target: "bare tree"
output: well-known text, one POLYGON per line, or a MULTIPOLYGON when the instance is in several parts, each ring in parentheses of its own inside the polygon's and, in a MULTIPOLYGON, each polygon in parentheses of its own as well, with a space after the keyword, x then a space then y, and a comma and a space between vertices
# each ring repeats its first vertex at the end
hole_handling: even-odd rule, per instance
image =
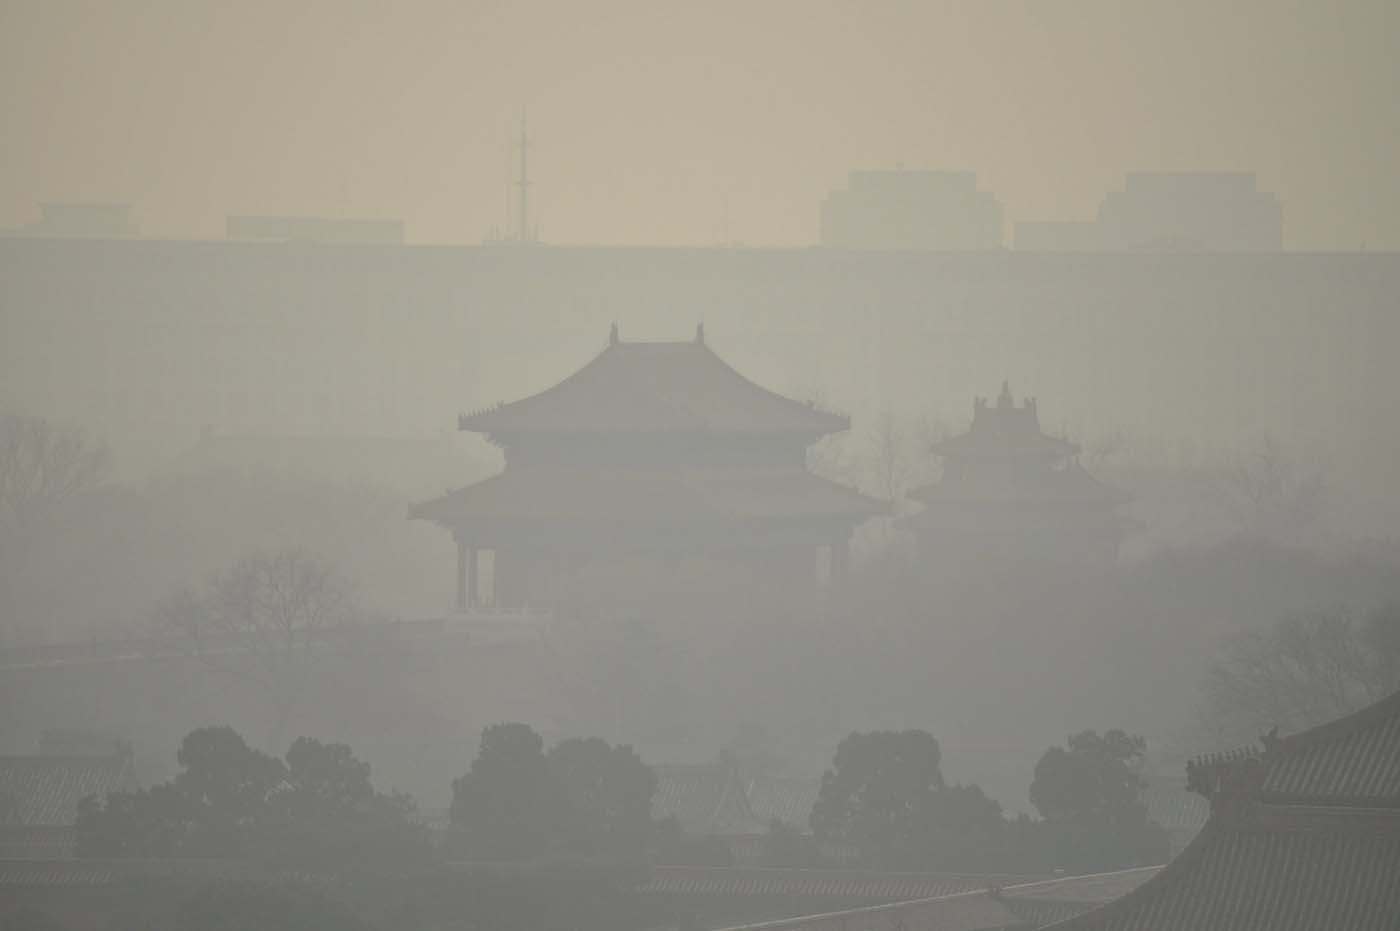
POLYGON ((39 513, 99 484, 108 474, 110 459, 107 447, 76 428, 56 426, 44 418, 8 414, 0 416, 0 527, 22 528, 32 522, 39 513))
POLYGON ((296 547, 269 552, 254 552, 242 558, 226 571, 214 576, 203 596, 187 589, 174 593, 157 611, 163 625, 187 635, 197 655, 219 669, 254 682, 272 705, 273 725, 267 742, 270 749, 279 748, 289 722, 307 687, 311 666, 326 647, 327 633, 356 614, 348 583, 333 568, 310 552, 296 547))
POLYGON ((1346 610, 1286 618, 1266 630, 1244 632, 1229 640, 1223 657, 1210 666, 1205 678, 1206 716, 1216 729, 1252 737, 1275 725, 1285 732, 1300 730, 1344 715, 1372 703, 1400 687, 1400 605, 1390 605, 1361 617, 1346 610))
POLYGON ((58 506, 101 483, 108 473, 108 449, 76 428, 57 426, 42 418, 0 413, 0 641, 44 638, 52 633, 43 596, 36 599, 35 566, 36 539, 54 525, 50 519, 58 506))
POLYGON ((933 470, 931 448, 935 439, 943 434, 942 425, 929 416, 916 420, 912 426, 900 420, 893 411, 886 409, 879 414, 863 435, 865 442, 864 470, 871 493, 890 501, 897 507, 911 487, 920 481, 931 477, 933 470))
POLYGON ((834 433, 823 437, 807 448, 806 455, 807 468, 815 474, 830 480, 846 484, 858 484, 858 469, 851 456, 849 433, 834 433))
POLYGON ((892 411, 886 409, 879 414, 868 435, 871 446, 870 464, 877 494, 892 502, 903 496, 910 469, 907 432, 892 411))
POLYGON ((1087 468, 1092 471, 1103 467, 1122 456, 1129 444, 1126 433, 1121 427, 1111 427, 1094 434, 1092 438, 1083 442, 1081 446, 1080 462, 1087 468))
POLYGON ((1326 486, 1322 469, 1306 466, 1271 437, 1266 436, 1229 474, 1228 489, 1243 527, 1249 533, 1267 537, 1289 536, 1311 529, 1321 518, 1324 510, 1326 486))

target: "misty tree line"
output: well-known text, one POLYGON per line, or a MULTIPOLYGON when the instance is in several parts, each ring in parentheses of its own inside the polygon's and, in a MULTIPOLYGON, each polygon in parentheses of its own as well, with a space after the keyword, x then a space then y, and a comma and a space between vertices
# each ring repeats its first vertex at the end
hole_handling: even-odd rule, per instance
MULTIPOLYGON (((172 594, 156 599, 147 632, 179 636, 203 661, 254 683, 271 708, 270 732, 259 744, 278 747, 310 680, 305 672, 326 632, 370 617, 345 572, 333 559, 302 546, 247 551, 211 573, 203 586, 176 585, 172 594), (231 663, 215 647, 232 643, 251 661, 231 663)), ((1286 731, 1342 714, 1397 687, 1393 608, 1364 616, 1341 604, 1300 618, 1289 612, 1269 628, 1262 627, 1227 640, 1205 672, 1203 690, 1210 729, 1235 739, 1279 726, 1286 731)), ((13 593, 34 573, 22 558, 65 507, 109 483, 112 458, 106 446, 77 429, 59 426, 40 418, 0 415, 0 574, 0 592, 13 593)), ((1325 491, 1320 474, 1302 468, 1273 443, 1265 443, 1236 469, 1232 479, 1233 498, 1246 502, 1257 522, 1307 520, 1318 510, 1325 491)), ((913 461, 941 431, 932 421, 912 427, 888 413, 868 429, 867 464, 855 471, 882 475, 873 491, 895 498, 908 483, 928 477, 928 465, 913 461)), ((2 605, 7 630, 0 630, 0 644, 13 642, 32 613, 24 603, 2 605)), ((818 446, 812 451, 815 466, 850 471, 851 450, 818 446)), ((1115 445, 1105 440, 1096 456, 1110 457, 1115 445)), ((112 555, 131 558, 119 546, 112 555)))
MULTIPOLYGON (((408 795, 376 791, 367 765, 347 746, 298 737, 282 759, 256 750, 229 726, 198 729, 185 737, 176 756, 182 770, 168 783, 82 801, 77 822, 77 856, 88 858, 157 858, 250 860, 283 869, 336 872, 413 872, 445 860, 538 863, 556 859, 636 867, 646 864, 732 866, 729 850, 717 838, 688 836, 674 819, 651 815, 658 778, 632 748, 595 738, 565 738, 550 748, 528 724, 506 723, 486 728, 469 770, 453 782, 449 826, 443 838, 432 837, 408 795)), ((1010 817, 976 785, 952 785, 942 777, 940 744, 926 731, 854 732, 839 743, 806 826, 773 822, 764 841, 764 865, 775 867, 859 867, 886 871, 975 872, 1087 872, 1161 863, 1169 852, 1165 832, 1147 818, 1141 771, 1147 743, 1120 731, 1080 733, 1045 751, 1036 767, 1029 795, 1041 818, 1010 817)))

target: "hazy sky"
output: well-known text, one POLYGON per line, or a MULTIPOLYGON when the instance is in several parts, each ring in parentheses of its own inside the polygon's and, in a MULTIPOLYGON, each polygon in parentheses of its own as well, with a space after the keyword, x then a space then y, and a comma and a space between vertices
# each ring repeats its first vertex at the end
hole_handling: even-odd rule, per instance
POLYGON ((32 220, 40 200, 130 200, 146 235, 217 236, 227 213, 293 213, 400 217, 414 242, 473 242, 508 221, 509 137, 523 108, 537 139, 532 165, 540 236, 552 242, 807 244, 816 238, 819 200, 854 167, 970 168, 1003 200, 1008 220, 1091 218, 1102 195, 1132 169, 1252 169, 1284 202, 1286 244, 1299 248, 1400 248, 1399 2, 1168 2, 522 2, 73 2, 0 0, 0 227, 32 220))

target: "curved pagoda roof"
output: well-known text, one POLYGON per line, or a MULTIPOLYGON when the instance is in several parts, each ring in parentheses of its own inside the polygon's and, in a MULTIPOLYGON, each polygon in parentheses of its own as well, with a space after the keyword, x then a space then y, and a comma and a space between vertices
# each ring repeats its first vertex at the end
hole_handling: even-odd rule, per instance
POLYGON ((1147 883, 1108 905, 1051 927, 1060 931, 1300 931, 1391 931, 1400 913, 1400 697, 1400 692, 1352 715, 1287 738, 1265 737, 1262 751, 1248 750, 1193 762, 1187 771, 1190 787, 1211 799, 1212 814, 1205 828, 1181 854, 1147 883))
POLYGON ((1079 450, 1077 445, 1067 440, 1046 435, 1041 428, 1035 399, 1027 399, 1021 406, 1015 405, 1008 383, 1004 381, 995 405, 988 404, 985 398, 974 398, 974 416, 968 431, 933 445, 932 450, 936 455, 951 458, 963 457, 1000 459, 1030 456, 1052 460, 1075 455, 1079 450))
POLYGON ((493 435, 558 434, 696 433, 722 435, 788 435, 814 438, 849 428, 849 419, 782 396, 752 382, 729 366, 705 344, 701 326, 694 340, 661 342, 621 342, 614 324, 608 346, 579 371, 539 394, 459 417, 459 429, 493 435))

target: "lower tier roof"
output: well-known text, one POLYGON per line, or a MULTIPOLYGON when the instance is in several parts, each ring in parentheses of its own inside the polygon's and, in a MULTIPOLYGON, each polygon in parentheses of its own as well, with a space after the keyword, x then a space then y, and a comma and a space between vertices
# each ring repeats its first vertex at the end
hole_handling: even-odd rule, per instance
POLYGON ((750 520, 824 520, 852 525, 887 510, 885 504, 844 486, 793 467, 709 469, 586 469, 521 465, 413 508, 410 516, 431 520, 452 528, 468 527, 476 523, 522 522, 531 524, 677 526, 716 521, 729 523, 750 520))

